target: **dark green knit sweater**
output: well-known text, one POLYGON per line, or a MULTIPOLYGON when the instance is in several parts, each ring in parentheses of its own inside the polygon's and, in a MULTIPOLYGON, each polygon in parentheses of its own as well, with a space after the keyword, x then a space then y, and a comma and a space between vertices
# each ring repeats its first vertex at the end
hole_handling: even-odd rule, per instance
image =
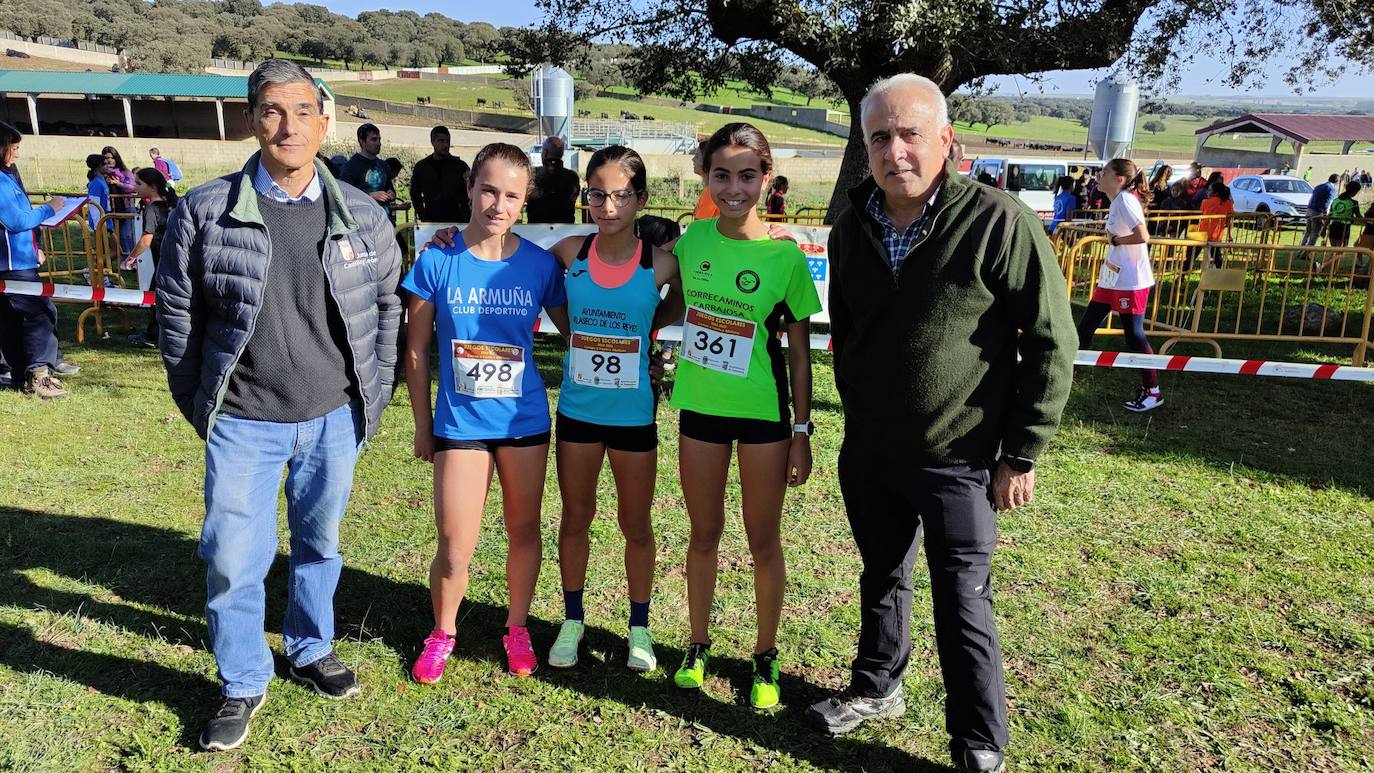
POLYGON ((969 180, 948 166, 935 211, 895 277, 886 259, 881 230, 864 206, 877 185, 871 177, 849 192, 851 205, 835 222, 829 239, 830 301, 836 380, 846 416, 846 434, 887 443, 918 465, 936 466, 992 460, 1002 453, 1035 459, 1055 433, 1070 390, 1077 338, 1062 274, 1038 216, 1007 194, 969 180))

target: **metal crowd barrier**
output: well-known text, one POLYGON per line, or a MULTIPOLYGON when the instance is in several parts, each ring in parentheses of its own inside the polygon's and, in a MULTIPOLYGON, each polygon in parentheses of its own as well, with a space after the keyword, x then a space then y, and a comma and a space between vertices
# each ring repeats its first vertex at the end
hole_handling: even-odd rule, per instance
MULTIPOLYGON (((118 267, 121 257, 117 233, 118 222, 137 219, 135 213, 106 213, 95 202, 87 201, 78 209, 76 214, 56 227, 38 229, 38 245, 44 254, 44 262, 39 268, 40 281, 47 283, 88 285, 94 287, 124 287, 118 267), (92 214, 96 219, 96 229, 91 229, 89 218, 92 214)), ((104 336, 103 309, 101 302, 70 301, 55 297, 54 302, 89 303, 77 318, 77 340, 84 343, 86 323, 93 318, 98 336, 104 336)), ((55 191, 33 191, 28 194, 31 200, 41 203, 55 196, 70 198, 86 198, 86 192, 74 193, 55 191)), ((117 312, 127 324, 127 312, 115 305, 117 312)))
MULTIPOLYGON (((1264 244, 1281 242, 1284 232, 1301 232, 1306 221, 1267 213, 1236 212, 1225 215, 1205 215, 1195 210, 1146 210, 1146 223, 1151 235, 1172 238, 1190 238, 1205 241, 1205 232, 1215 227, 1217 221, 1224 218, 1226 222, 1224 228, 1225 241, 1264 244)), ((1074 210, 1060 228, 1072 226, 1085 227, 1097 233, 1102 233, 1102 224, 1106 217, 1107 210, 1074 210)))
MULTIPOLYGON (((1355 366, 1365 365, 1374 306, 1370 277, 1374 251, 1358 247, 1300 247, 1290 244, 1223 242, 1201 242, 1189 239, 1151 238, 1149 254, 1156 281, 1145 316, 1147 335, 1167 337, 1159 352, 1164 353, 1177 344, 1191 342, 1209 344, 1220 357, 1221 341, 1234 340, 1352 346, 1355 366)), ((1081 235, 1060 255, 1071 301, 1084 304, 1090 299, 1101 265, 1110 245, 1104 235, 1081 235)), ((1099 333, 1121 334, 1110 319, 1099 333)))

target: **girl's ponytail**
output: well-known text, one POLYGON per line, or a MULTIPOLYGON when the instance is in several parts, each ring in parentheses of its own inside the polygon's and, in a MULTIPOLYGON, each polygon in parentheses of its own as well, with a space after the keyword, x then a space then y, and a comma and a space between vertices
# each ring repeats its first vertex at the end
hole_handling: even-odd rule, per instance
POLYGON ((1136 174, 1127 184, 1127 190, 1136 194, 1141 203, 1142 209, 1147 210, 1152 200, 1153 196, 1148 182, 1144 170, 1138 170, 1136 174))

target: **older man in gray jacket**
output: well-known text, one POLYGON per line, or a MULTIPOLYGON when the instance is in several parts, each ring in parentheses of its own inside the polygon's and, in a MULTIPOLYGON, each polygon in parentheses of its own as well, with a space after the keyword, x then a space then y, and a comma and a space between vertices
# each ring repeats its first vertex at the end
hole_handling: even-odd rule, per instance
POLYGON ((240 171, 191 190, 169 219, 157 277, 159 341, 173 400, 206 443, 205 519, 198 553, 207 565, 207 620, 223 693, 201 735, 202 749, 227 750, 243 744, 252 716, 262 707, 274 668, 264 633, 265 579, 277 549, 277 492, 285 469, 290 550, 288 596, 282 631, 291 677, 328 698, 345 698, 359 693, 355 677, 333 654, 333 597, 342 566, 338 548, 339 523, 347 505, 358 449, 375 432, 392 393, 400 310, 396 289, 401 257, 385 212, 362 191, 338 183, 315 157, 330 123, 317 85, 300 66, 283 60, 268 60, 249 76, 246 119, 261 148, 240 171))

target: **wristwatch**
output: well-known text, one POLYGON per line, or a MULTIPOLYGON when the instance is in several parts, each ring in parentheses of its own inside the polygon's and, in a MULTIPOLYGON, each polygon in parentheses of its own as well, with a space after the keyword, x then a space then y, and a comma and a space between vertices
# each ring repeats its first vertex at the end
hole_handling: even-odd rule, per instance
POLYGON ((793 424, 792 429, 793 433, 800 433, 809 436, 813 434, 815 429, 814 421, 807 421, 809 422, 798 424, 793 424))
POLYGON ((1111 246, 1117 246, 1117 235, 1109 235, 1109 242, 1111 246))
POLYGON ((999 460, 1018 473, 1025 473, 1030 472, 1035 468, 1036 460, 1009 455, 1003 455, 999 460))

